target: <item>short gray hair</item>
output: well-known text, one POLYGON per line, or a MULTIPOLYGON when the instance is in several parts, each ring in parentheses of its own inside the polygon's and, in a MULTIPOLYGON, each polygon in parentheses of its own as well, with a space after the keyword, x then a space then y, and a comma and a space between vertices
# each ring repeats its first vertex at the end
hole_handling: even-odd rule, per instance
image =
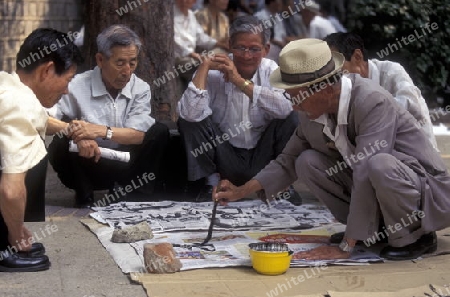
POLYGON ((270 34, 271 36, 270 28, 268 28, 256 17, 250 15, 241 16, 236 18, 232 23, 229 30, 229 34, 231 42, 233 42, 234 37, 239 33, 261 34, 263 44, 266 45, 270 42, 270 34))
POLYGON ((139 54, 142 44, 137 34, 128 27, 120 24, 116 24, 109 27, 103 30, 97 37, 97 47, 99 52, 105 55, 109 58, 111 55, 111 49, 115 46, 126 46, 135 45, 137 48, 139 54))

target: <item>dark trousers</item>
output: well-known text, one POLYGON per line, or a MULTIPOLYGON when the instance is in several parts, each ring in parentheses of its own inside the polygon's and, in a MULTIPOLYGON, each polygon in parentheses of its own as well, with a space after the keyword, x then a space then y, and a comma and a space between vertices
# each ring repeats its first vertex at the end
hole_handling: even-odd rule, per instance
MULTIPOLYGON (((27 200, 25 212, 25 221, 30 222, 45 221, 45 183, 48 160, 46 156, 45 158, 27 172, 25 183, 27 194, 27 200)), ((9 246, 8 237, 8 229, 0 211, 0 251, 5 249, 9 246)), ((0 176, 1 178, 2 171, 0 171, 0 176)))
POLYGON ((169 138, 168 128, 164 125, 160 123, 155 123, 145 134, 143 142, 138 145, 121 145, 117 150, 130 152, 130 160, 128 163, 101 158, 98 163, 94 162, 93 158, 89 159, 79 156, 78 153, 69 152, 69 138, 63 137, 55 136, 48 149, 50 162, 61 181, 68 188, 73 189, 79 194, 86 194, 95 190, 110 189, 114 187, 114 183, 116 182, 124 186, 132 186, 139 185, 139 190, 143 191, 148 194, 153 191, 156 180, 161 179, 160 171, 165 151, 169 138), (155 180, 144 179, 143 175, 155 174, 155 180))
POLYGON ((296 112, 292 112, 285 120, 273 120, 262 134, 255 148, 251 149, 244 149, 233 147, 227 140, 220 143, 212 141, 218 136, 222 138, 224 134, 213 121, 209 117, 200 122, 189 122, 180 118, 178 124, 181 136, 186 149, 188 168, 188 180, 193 181, 206 177, 214 173, 219 173, 222 179, 227 179, 236 185, 242 185, 252 178, 272 160, 276 158, 282 151, 298 125, 298 116, 296 112), (200 148, 203 153, 198 153, 200 148))

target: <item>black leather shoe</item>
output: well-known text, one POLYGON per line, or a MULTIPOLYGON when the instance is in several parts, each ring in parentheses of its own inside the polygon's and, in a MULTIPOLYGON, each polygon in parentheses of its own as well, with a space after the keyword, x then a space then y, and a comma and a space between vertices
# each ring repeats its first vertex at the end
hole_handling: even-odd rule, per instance
POLYGON ((330 240, 329 240, 331 244, 340 244, 342 241, 345 235, 345 232, 339 232, 335 233, 330 236, 330 240))
POLYGON ((297 191, 295 191, 294 187, 291 185, 287 191, 289 193, 289 197, 287 200, 292 203, 292 204, 297 206, 302 205, 302 199, 300 195, 299 195, 297 191))
POLYGON ((88 208, 92 207, 94 200, 94 193, 92 192, 88 192, 88 193, 80 191, 76 191, 76 196, 75 208, 88 208))
POLYGON ((49 269, 50 265, 51 265, 49 259, 46 255, 42 255, 37 257, 29 257, 23 256, 18 253, 10 254, 7 258, 0 260, 0 272, 33 272, 45 270, 49 269))
POLYGON ((403 260, 410 260, 415 259, 423 255, 423 254, 435 252, 437 249, 437 239, 435 231, 424 235, 415 242, 411 244, 407 245, 403 247, 396 247, 388 246, 384 248, 380 253, 380 257, 390 260, 398 261, 403 260))
POLYGON ((200 191, 195 200, 197 202, 211 202, 212 200, 213 186, 209 185, 205 185, 200 191))
POLYGON ((28 251, 22 251, 18 252, 18 254, 24 257, 37 257, 41 256, 45 254, 45 248, 43 244, 41 243, 33 243, 31 249, 28 251))

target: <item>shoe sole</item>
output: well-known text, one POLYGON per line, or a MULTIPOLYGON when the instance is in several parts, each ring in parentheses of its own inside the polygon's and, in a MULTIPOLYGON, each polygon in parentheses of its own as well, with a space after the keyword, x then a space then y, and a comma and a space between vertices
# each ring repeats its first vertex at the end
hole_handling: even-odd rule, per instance
POLYGON ((389 257, 387 256, 385 257, 381 256, 385 259, 393 261, 394 261, 413 260, 418 258, 425 254, 428 254, 433 253, 437 251, 437 244, 433 244, 435 245, 431 246, 421 254, 415 257, 403 258, 389 257))
POLYGON ((18 255, 25 257, 32 257, 30 258, 39 257, 45 255, 45 251, 38 251, 40 252, 35 252, 31 253, 27 252, 18 252, 18 255))
POLYGON ((50 268, 51 264, 52 263, 44 263, 46 264, 41 264, 39 265, 21 268, 16 268, 10 267, 0 266, 0 272, 35 272, 47 270, 50 268))

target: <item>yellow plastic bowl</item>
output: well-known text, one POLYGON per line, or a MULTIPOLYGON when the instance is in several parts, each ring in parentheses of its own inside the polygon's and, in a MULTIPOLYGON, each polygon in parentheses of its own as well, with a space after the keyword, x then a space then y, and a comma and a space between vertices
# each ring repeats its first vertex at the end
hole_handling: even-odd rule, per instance
POLYGON ((261 246, 256 246, 253 243, 253 248, 251 244, 249 249, 250 256, 254 270, 261 274, 266 275, 279 275, 284 273, 288 270, 292 256, 293 252, 288 250, 286 244, 286 248, 279 249, 275 248, 275 251, 268 250, 264 250, 261 246))

